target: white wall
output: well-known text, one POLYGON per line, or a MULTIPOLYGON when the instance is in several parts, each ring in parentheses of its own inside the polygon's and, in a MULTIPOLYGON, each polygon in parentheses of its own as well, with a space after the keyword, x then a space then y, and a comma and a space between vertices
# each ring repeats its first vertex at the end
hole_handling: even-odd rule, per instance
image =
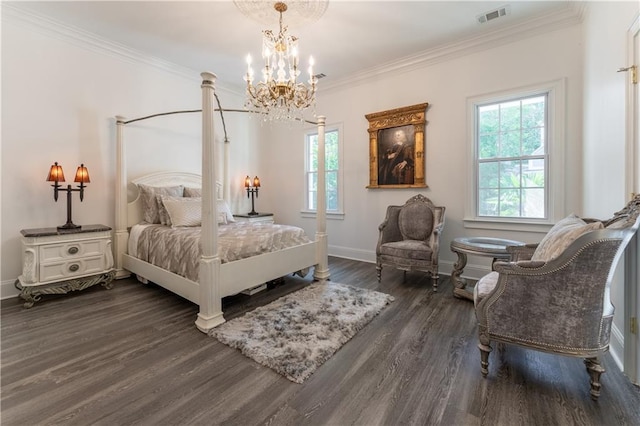
MULTIPOLYGON (((442 272, 449 273, 456 258, 448 247, 454 237, 480 235, 511 238, 529 242, 538 242, 543 236, 537 233, 518 233, 472 229, 466 229, 463 223, 469 144, 466 125, 466 102, 468 97, 564 78, 567 82, 567 112, 565 169, 566 211, 581 213, 582 101, 582 36, 580 24, 465 55, 459 58, 415 68, 409 71, 383 75, 363 83, 333 91, 323 91, 321 79, 317 112, 327 116, 327 123, 343 123, 344 129, 345 218, 328 222, 330 253, 374 262, 378 230, 389 204, 402 204, 412 195, 422 193, 439 205, 446 206, 446 221, 441 243, 440 263, 442 272), (426 175, 427 189, 365 189, 369 179, 369 150, 366 114, 424 102, 431 103, 426 115, 426 175)), ((269 142, 272 147, 264 161, 271 163, 266 175, 264 192, 266 200, 261 200, 261 208, 273 210, 280 220, 302 226, 310 232, 316 229, 314 220, 301 218, 300 211, 303 204, 303 145, 302 130, 295 132, 286 129, 275 133, 269 142)), ((489 259, 470 258, 466 273, 477 276, 489 270, 489 259)))
MULTIPOLYGON (((626 204, 629 194, 625 194, 625 96, 627 76, 623 73, 616 73, 617 69, 627 65, 627 30, 640 11, 640 4, 636 2, 594 2, 589 4, 584 22, 584 37, 585 65, 584 82, 585 104, 583 176, 584 183, 583 192, 585 214, 589 216, 606 218, 626 204)), ((612 353, 620 364, 623 352, 624 310, 624 262, 620 262, 612 285, 611 298, 616 310, 612 332, 612 353)))
MULTIPOLYGON (((409 71, 386 74, 334 90, 323 90, 321 80, 317 111, 327 116, 328 124, 342 123, 344 131, 345 220, 331 220, 328 225, 330 253, 373 262, 378 227, 389 204, 401 204, 416 193, 423 193, 447 209, 441 256, 442 272, 449 272, 456 257, 447 249, 451 240, 459 236, 486 235, 538 242, 542 234, 466 229, 463 224, 467 163, 466 99, 472 96, 563 78, 567 80, 567 113, 565 167, 566 212, 603 216, 590 207, 599 206, 607 216, 620 202, 590 202, 582 209, 583 180, 592 175, 583 172, 583 85, 583 60, 584 42, 580 24, 507 44, 487 45, 468 55, 412 67, 409 71), (368 125, 365 114, 429 101, 426 131, 426 178, 429 188, 422 190, 366 190, 368 179, 368 125)), ((81 161, 88 165, 92 180, 82 204, 74 193, 74 222, 114 224, 113 190, 115 164, 113 115, 133 117, 161 111, 200 108, 200 94, 198 72, 191 78, 144 62, 125 58, 88 43, 69 40, 3 15, 2 44, 2 282, 11 282, 20 272, 19 229, 63 224, 65 217, 64 199, 54 204, 50 187, 44 180, 50 163, 59 161, 70 176, 81 161)), ((303 204, 303 128, 261 126, 257 120, 247 120, 245 116, 226 115, 231 141, 233 211, 248 211, 250 204, 241 186, 245 174, 260 176, 264 184, 256 204, 257 211, 274 211, 279 222, 297 224, 313 234, 316 222, 299 214, 303 204)), ((200 170, 200 158, 168 146, 167 139, 184 138, 190 150, 198 150, 199 130, 196 117, 182 117, 129 126, 125 137, 145 140, 130 151, 132 157, 151 156, 156 163, 142 167, 135 159, 129 161, 132 176, 167 167, 200 170), (171 164, 152 153, 156 144, 169 151, 171 164)), ((605 150, 599 138, 585 134, 585 167, 613 154, 620 163, 619 152, 605 150)), ((593 5, 612 15, 610 25, 634 7, 627 3, 611 12, 609 3, 593 5)), ((470 259, 467 271, 476 276, 489 268, 488 259, 470 259)), ((219 90, 225 107, 241 107, 242 97, 219 90)), ((587 33, 602 31, 594 18, 587 33)), ((593 55, 588 67, 604 67, 593 55)), ((604 121, 592 119, 589 127, 604 121)), ((610 181, 599 185, 610 189, 610 181)), ((586 188, 594 184, 592 176, 586 188)), ((601 114, 591 111, 589 117, 601 114)))
POLYGON ((612 212, 622 207, 628 198, 625 192, 625 107, 626 73, 616 73, 617 69, 627 65, 627 30, 640 8, 638 2, 590 2, 585 15, 584 26, 584 87, 585 99, 583 192, 585 212, 595 217, 610 217, 612 212))
MULTIPOLYGON (((123 115, 129 119, 160 112, 201 108, 200 72, 168 67, 135 53, 134 58, 126 57, 127 51, 96 39, 87 39, 66 29, 63 34, 46 26, 39 27, 3 11, 2 22, 2 187, 1 261, 2 296, 15 294, 12 283, 21 272, 20 229, 61 226, 66 220, 66 194, 62 193, 57 203, 53 199, 53 189, 45 180, 51 163, 58 161, 64 168, 67 183, 72 183, 76 167, 82 162, 88 167, 91 179, 81 204, 77 193, 73 194, 73 222, 77 224, 101 223, 113 227, 115 218, 115 115, 123 115)), ((128 147, 128 173, 132 176, 168 169, 199 172, 201 168, 200 145, 201 120, 198 114, 167 117, 129 125, 124 132, 128 147)), ((241 178, 250 170, 256 169, 256 157, 249 155, 247 146, 254 143, 257 126, 249 124, 246 115, 226 114, 225 119, 231 140, 232 176, 237 211, 247 209, 246 197, 241 199, 241 178)), ((243 99, 238 95, 219 89, 218 93, 225 108, 241 108, 243 99)), ((216 133, 222 138, 220 119, 216 115, 216 133)))

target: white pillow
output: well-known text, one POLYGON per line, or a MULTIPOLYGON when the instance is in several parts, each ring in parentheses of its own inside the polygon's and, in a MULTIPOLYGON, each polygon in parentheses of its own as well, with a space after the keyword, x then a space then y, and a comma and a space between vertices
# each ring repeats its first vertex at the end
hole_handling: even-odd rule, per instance
POLYGON ((579 237, 585 233, 593 230, 602 229, 604 225, 600 222, 593 222, 588 224, 574 214, 571 214, 554 225, 538 245, 531 259, 534 260, 548 261, 557 257, 574 241, 579 237))
MULTIPOLYGON (((225 223, 237 222, 236 221, 231 212, 230 208, 226 202, 226 201, 222 199, 217 199, 217 209, 219 213, 224 212, 226 216, 225 223)), ((201 188, 197 188, 185 187, 184 190, 184 197, 201 197, 202 192, 201 188)))
MULTIPOLYGON (((162 203, 169 217, 168 225, 174 227, 186 227, 201 226, 201 216, 202 206, 200 197, 180 197, 162 196, 162 203)), ((218 225, 227 224, 227 217, 225 212, 218 211, 218 225)))
POLYGON ((225 213, 226 217, 226 222, 236 222, 236 221, 226 201, 221 199, 220 199, 218 200, 217 201, 217 211, 220 213, 225 213))
POLYGON ((218 212, 218 225, 225 225, 229 222, 227 222, 226 214, 223 212, 218 212))
POLYGON ((201 198, 195 197, 174 197, 162 196, 162 202, 167 211, 173 228, 178 227, 190 227, 201 226, 201 219, 202 205, 201 198))

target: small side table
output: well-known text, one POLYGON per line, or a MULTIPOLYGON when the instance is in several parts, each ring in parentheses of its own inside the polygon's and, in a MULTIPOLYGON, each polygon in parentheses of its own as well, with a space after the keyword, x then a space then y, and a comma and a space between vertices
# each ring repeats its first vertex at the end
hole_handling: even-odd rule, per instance
POLYGON ((450 246, 451 250, 457 254, 458 258, 454 266, 451 277, 454 286, 453 291, 455 297, 473 300, 473 285, 469 285, 461 275, 467 262, 467 255, 473 255, 493 258, 492 265, 493 270, 493 263, 498 260, 509 259, 510 255, 505 248, 508 246, 520 246, 526 244, 522 242, 511 240, 486 237, 465 237, 463 238, 456 238, 452 241, 450 246))
POLYGON ((257 222, 274 223, 274 217, 273 213, 258 213, 254 215, 244 214, 235 214, 233 215, 236 220, 239 221, 257 222))
POLYGON ((71 291, 82 290, 100 283, 107 288, 111 288, 115 274, 112 250, 111 228, 104 225, 85 225, 76 229, 41 228, 21 230, 23 271, 14 284, 20 291, 20 297, 25 300, 24 307, 29 308, 45 294, 65 294, 71 291))

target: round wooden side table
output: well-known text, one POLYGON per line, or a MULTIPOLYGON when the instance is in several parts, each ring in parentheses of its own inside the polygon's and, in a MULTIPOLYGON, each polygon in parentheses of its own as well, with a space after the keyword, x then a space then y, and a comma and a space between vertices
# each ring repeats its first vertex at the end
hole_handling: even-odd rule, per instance
POLYGON ((461 275, 467 262, 467 255, 473 255, 493 258, 492 266, 495 261, 509 259, 510 255, 505 248, 508 246, 520 246, 526 244, 519 241, 487 237, 462 237, 453 239, 450 246, 451 250, 457 254, 458 258, 454 266, 451 277, 454 286, 453 291, 455 297, 473 300, 473 284, 469 284, 461 275))

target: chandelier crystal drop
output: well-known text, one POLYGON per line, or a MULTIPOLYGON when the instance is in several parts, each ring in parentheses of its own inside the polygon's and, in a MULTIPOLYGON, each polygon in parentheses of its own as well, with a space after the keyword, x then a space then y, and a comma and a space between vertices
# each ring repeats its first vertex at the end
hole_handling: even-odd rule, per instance
POLYGON ((283 14, 287 9, 287 5, 281 1, 274 4, 275 10, 280 14, 279 23, 279 32, 276 36, 271 30, 263 30, 262 56, 264 63, 261 80, 253 84, 254 73, 251 66, 252 60, 250 55, 247 56, 247 72, 244 78, 247 84, 245 108, 253 109, 262 114, 263 118, 270 121, 281 121, 302 120, 304 111, 311 106, 315 107, 315 96, 317 80, 313 73, 314 60, 310 56, 308 71, 309 77, 308 84, 296 81, 300 73, 299 64, 298 39, 288 33, 287 27, 283 25, 283 14))

